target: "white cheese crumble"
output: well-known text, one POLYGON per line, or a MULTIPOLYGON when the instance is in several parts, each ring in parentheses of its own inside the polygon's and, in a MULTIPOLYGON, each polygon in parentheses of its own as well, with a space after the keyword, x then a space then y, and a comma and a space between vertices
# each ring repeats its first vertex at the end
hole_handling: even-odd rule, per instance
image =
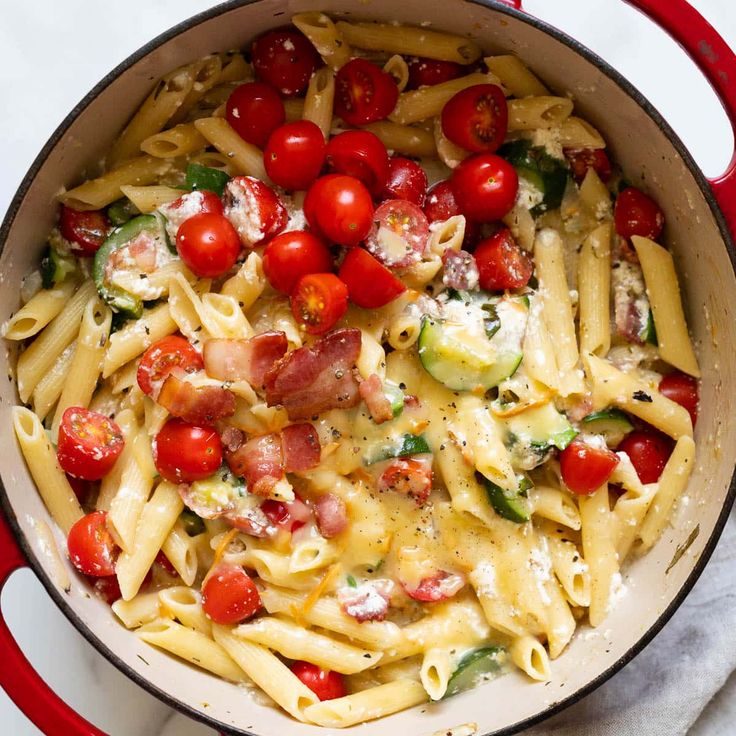
POLYGON ((182 223, 186 220, 202 212, 204 197, 203 193, 199 191, 194 191, 185 194, 181 197, 173 202, 161 205, 159 210, 166 220, 166 231, 173 244, 176 240, 177 232, 182 223))

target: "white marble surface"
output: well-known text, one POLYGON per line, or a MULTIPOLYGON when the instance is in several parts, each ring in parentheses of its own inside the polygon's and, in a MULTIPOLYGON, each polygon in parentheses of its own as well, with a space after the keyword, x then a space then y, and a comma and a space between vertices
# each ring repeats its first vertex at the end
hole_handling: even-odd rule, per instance
MULTIPOLYGON (((35 0, 23 3, 3 0, 0 44, 5 62, 0 67, 0 96, 4 101, 0 124, 3 157, 0 184, 0 212, 4 212, 22 176, 49 135, 66 113, 104 74, 150 38, 179 21, 214 4, 205 0, 127 0, 123 2, 96 2, 92 0, 35 0)), ((708 176, 721 173, 731 155, 733 140, 726 118, 709 87, 680 49, 646 20, 618 0, 524 0, 527 10, 563 29, 602 55, 640 88, 673 125, 708 176)), ((172 711, 126 679, 91 648, 56 609, 32 574, 26 570, 13 576, 3 593, 3 609, 10 627, 32 663, 63 698, 111 736, 204 736, 214 732, 172 711)), ((734 732, 733 720, 736 715, 736 677, 732 677, 692 729, 691 736, 725 736, 734 732)), ((736 16, 732 0, 691 0, 732 45, 736 47, 736 16)), ((39 733, 0 691, 0 733, 25 736, 39 733)), ((687 606, 677 615, 697 629, 698 605, 687 606)), ((707 599, 707 581, 701 581, 693 595, 707 599)), ((721 600, 736 597, 736 581, 721 600)), ((659 646, 656 640, 647 653, 659 646)))

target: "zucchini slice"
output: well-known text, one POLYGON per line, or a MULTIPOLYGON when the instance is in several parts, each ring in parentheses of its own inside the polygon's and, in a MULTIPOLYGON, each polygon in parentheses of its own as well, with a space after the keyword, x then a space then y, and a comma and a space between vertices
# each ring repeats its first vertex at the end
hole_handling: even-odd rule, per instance
POLYGON ((484 477, 483 480, 489 500, 494 510, 499 516, 515 523, 525 523, 531 519, 531 506, 528 499, 527 492, 532 487, 532 483, 526 476, 522 475, 519 480, 517 489, 511 491, 504 489, 484 477))
POLYGON ((501 646, 487 646, 472 651, 463 656, 449 680, 444 699, 463 691, 474 688, 482 682, 489 680, 501 672, 505 651, 501 646))
POLYGON ((624 412, 616 408, 609 408, 604 410, 592 413, 582 419, 581 425, 584 430, 593 434, 602 435, 605 439, 608 446, 613 447, 617 446, 629 432, 633 431, 634 427, 632 423, 624 412))
POLYGON ((372 449, 364 458, 364 465, 372 465, 379 462, 393 458, 404 457, 413 455, 428 454, 432 452, 424 435, 415 435, 408 433, 402 436, 394 443, 381 445, 372 449))

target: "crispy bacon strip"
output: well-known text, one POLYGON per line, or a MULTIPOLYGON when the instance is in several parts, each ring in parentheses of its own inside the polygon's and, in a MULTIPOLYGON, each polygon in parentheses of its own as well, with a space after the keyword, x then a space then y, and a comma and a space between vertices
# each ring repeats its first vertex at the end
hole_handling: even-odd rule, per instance
POLYGON ((232 416, 235 411, 235 397, 229 390, 216 386, 204 386, 196 387, 186 381, 181 380, 173 374, 169 374, 162 386, 157 402, 175 416, 197 425, 209 425, 221 418, 232 416))
POLYGON ((245 380, 256 388, 262 388, 265 376, 275 363, 287 353, 288 343, 284 332, 272 331, 260 334, 246 340, 232 339, 211 339, 204 344, 203 355, 206 373, 213 378, 224 381, 232 381, 245 380))
POLYGON ((321 535, 326 538, 331 538, 339 534, 347 528, 348 524, 348 519, 346 505, 342 498, 332 493, 328 492, 321 496, 317 501, 315 505, 315 511, 317 526, 321 535))
POLYGON ((382 382, 377 374, 371 374, 369 377, 361 382, 359 388, 359 392, 369 411, 373 420, 377 425, 393 419, 393 410, 390 402, 384 393, 382 382))
POLYGON ((234 474, 244 478, 249 492, 261 496, 268 497, 276 483, 282 478, 284 473, 281 441, 278 434, 272 433, 250 439, 235 451, 225 450, 225 458, 229 467, 234 474))
POLYGON ((281 432, 281 437, 284 468, 285 472, 303 472, 311 469, 319 465, 321 454, 321 447, 317 431, 311 423, 302 423, 287 426, 281 432))

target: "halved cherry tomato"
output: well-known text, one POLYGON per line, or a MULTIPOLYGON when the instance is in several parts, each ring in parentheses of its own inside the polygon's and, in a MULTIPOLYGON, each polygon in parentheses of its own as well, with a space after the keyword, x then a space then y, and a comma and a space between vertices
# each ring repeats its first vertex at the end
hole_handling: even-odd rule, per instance
POLYGON ((237 233, 227 218, 220 214, 202 213, 185 220, 178 229, 176 241, 177 252, 186 265, 198 276, 205 278, 215 278, 227 272, 234 264, 241 250, 240 240, 237 233))
POLYGON ((493 154, 480 154, 464 159, 453 172, 451 183, 453 194, 462 213, 472 220, 479 222, 489 222, 500 219, 510 211, 515 204, 518 188, 518 177, 515 168, 502 158, 493 154))
POLYGON ((422 210, 414 204, 405 200, 394 199, 383 202, 376 210, 373 217, 373 226, 366 240, 366 249, 382 263, 390 267, 404 267, 418 261, 425 249, 429 235, 429 224, 422 210))
POLYGON ((74 566, 81 572, 87 575, 98 577, 111 576, 115 574, 115 563, 119 550, 107 528, 107 512, 101 511, 96 511, 82 517, 71 528, 68 535, 67 543, 70 559, 74 566))
POLYGON ((371 132, 362 130, 354 130, 341 133, 331 138, 327 146, 326 157, 327 166, 334 172, 352 176, 364 183, 375 196, 380 194, 387 179, 389 168, 389 157, 385 146, 377 136, 371 132))
POLYGON ((226 118, 231 127, 246 141, 253 144, 262 149, 266 144, 271 133, 285 122, 285 110, 283 102, 273 87, 260 82, 251 82, 239 86, 230 95, 226 104, 226 118))
POLYGON ((619 194, 615 202, 614 213, 615 228, 617 233, 623 237, 629 238, 635 235, 644 237, 654 240, 661 234, 664 224, 664 215, 656 202, 642 191, 634 187, 628 187, 619 194))
POLYGON ((593 493, 608 480, 619 461, 618 455, 610 450, 593 446, 579 440, 575 440, 562 451, 559 458, 562 478, 567 487, 573 492, 580 495, 587 495, 593 493))
POLYGON ((463 67, 459 64, 454 62, 431 59, 423 57, 410 57, 406 60, 409 72, 408 89, 415 89, 422 86, 431 86, 452 80, 462 75, 463 71, 463 67))
POLYGON ((428 184, 427 176, 422 166, 409 158, 394 156, 389 160, 388 177, 382 193, 385 198, 401 199, 409 201, 421 207, 424 203, 428 184))
POLYGON ((646 484, 658 481, 673 449, 673 444, 670 438, 654 430, 637 430, 627 435, 617 447, 618 452, 625 452, 629 457, 642 483, 646 484))
POLYGON ((350 61, 338 70, 335 81, 335 113, 348 124, 357 126, 384 119, 391 113, 397 102, 399 91, 394 79, 376 65, 364 59, 357 58, 350 61))
POLYGON ((291 293, 297 281, 306 274, 330 272, 333 263, 330 251, 322 241, 310 232, 296 230, 282 233, 271 240, 266 247, 263 256, 263 270, 270 284, 277 290, 287 294, 291 293))
POLYGON ((690 415, 694 427, 697 420, 699 396, 697 379, 678 371, 676 371, 663 377, 660 382, 659 387, 659 391, 668 398, 684 407, 690 415))
POLYGON ((604 183, 609 180, 612 170, 611 163, 604 149, 565 149, 564 154, 570 166, 572 175, 576 182, 581 183, 585 177, 589 169, 593 169, 604 183))
POLYGON ((258 37, 252 44, 252 63, 257 76, 275 88, 285 97, 297 96, 304 92, 314 71, 322 61, 314 47, 304 35, 294 28, 283 28, 269 31, 258 37))
MULTIPOLYGON (((123 596, 120 589, 118 580, 116 574, 111 576, 99 577, 90 576, 90 580, 97 595, 110 606, 123 596)), ((144 584, 140 585, 142 589, 144 584)))
POLYGON ((155 466, 162 477, 174 483, 183 483, 196 481, 212 475, 222 464, 222 446, 219 436, 213 428, 196 426, 175 417, 167 422, 153 440, 153 455, 155 466))
POLYGON ((465 585, 466 581, 463 576, 443 571, 439 571, 433 575, 422 579, 416 588, 412 588, 402 583, 402 587, 408 596, 415 600, 425 602, 437 602, 450 599, 456 595, 465 585))
POLYGON ((261 505, 261 509, 271 522, 276 525, 284 528, 292 533, 303 527, 311 517, 311 508, 297 495, 295 495, 295 500, 290 502, 282 502, 271 499, 264 501, 261 505))
POLYGON ((110 229, 110 222, 103 211, 78 211, 62 204, 59 222, 59 229, 62 237, 71 243, 73 249, 82 255, 89 256, 94 255, 107 237, 110 229))
POLYGON ((420 506, 425 503, 430 494, 432 485, 433 475, 431 464, 411 457, 402 457, 394 460, 384 469, 377 481, 377 489, 382 492, 393 491, 410 497, 420 506))
POLYGON ((315 123, 307 120, 299 120, 280 126, 269 137, 264 154, 264 164, 267 173, 274 183, 288 190, 306 190, 319 175, 324 162, 326 146, 323 133, 315 123))
POLYGON ((502 145, 506 134, 508 122, 508 109, 505 97, 500 87, 493 84, 485 84, 469 87, 455 94, 444 106, 441 116, 442 130, 448 139, 465 150, 477 153, 485 152, 493 153, 502 145))
POLYGON ((223 196, 225 215, 235 229, 243 245, 252 248, 282 232, 287 225, 289 217, 288 212, 276 191, 263 181, 250 176, 238 176, 228 181, 223 196))
POLYGON ((291 309, 295 318, 308 334, 321 334, 331 329, 346 312, 348 300, 348 288, 337 276, 331 273, 320 273, 303 276, 297 283, 291 296, 291 309))
POLYGON ((304 661, 296 661, 291 664, 290 669, 299 680, 318 696, 320 701, 336 699, 347 695, 346 688, 343 675, 335 671, 321 669, 317 665, 304 661))
POLYGON ((230 564, 220 563, 208 575, 202 586, 202 606, 206 614, 215 622, 221 624, 236 624, 252 617, 260 610, 262 604, 259 592, 255 584, 242 567, 230 564))
MULTIPOLYGON (((453 192, 450 180, 442 180, 433 185, 427 193, 423 209, 430 223, 446 220, 461 213, 453 192)), ((463 242, 463 248, 472 252, 481 235, 481 229, 480 224, 470 219, 466 215, 465 234, 463 242)))
POLYGON ((153 397, 159 391, 164 380, 175 369, 188 373, 193 373, 204 369, 204 363, 201 354, 192 346, 190 342, 181 336, 171 335, 158 340, 146 350, 140 360, 137 372, 137 382, 142 391, 147 395, 153 397))
POLYGON ((373 220, 373 204, 371 196, 364 184, 354 177, 336 174, 320 177, 310 188, 304 201, 304 213, 310 227, 330 241, 347 247, 356 246, 369 234, 373 220))
POLYGON ((507 228, 503 228, 490 237, 480 242, 474 253, 479 273, 479 283, 482 289, 490 291, 498 291, 508 289, 516 289, 526 286, 533 272, 534 267, 532 258, 515 242, 511 233, 507 228))
POLYGON ((59 427, 57 456, 61 468, 68 474, 87 481, 99 480, 111 470, 123 449, 125 442, 120 428, 113 420, 102 414, 80 407, 69 407, 64 413, 59 427))
POLYGON ((368 309, 378 308, 392 301, 406 290, 405 286, 392 272, 366 251, 361 248, 354 248, 348 252, 338 273, 340 279, 346 284, 351 301, 360 307, 368 309))

